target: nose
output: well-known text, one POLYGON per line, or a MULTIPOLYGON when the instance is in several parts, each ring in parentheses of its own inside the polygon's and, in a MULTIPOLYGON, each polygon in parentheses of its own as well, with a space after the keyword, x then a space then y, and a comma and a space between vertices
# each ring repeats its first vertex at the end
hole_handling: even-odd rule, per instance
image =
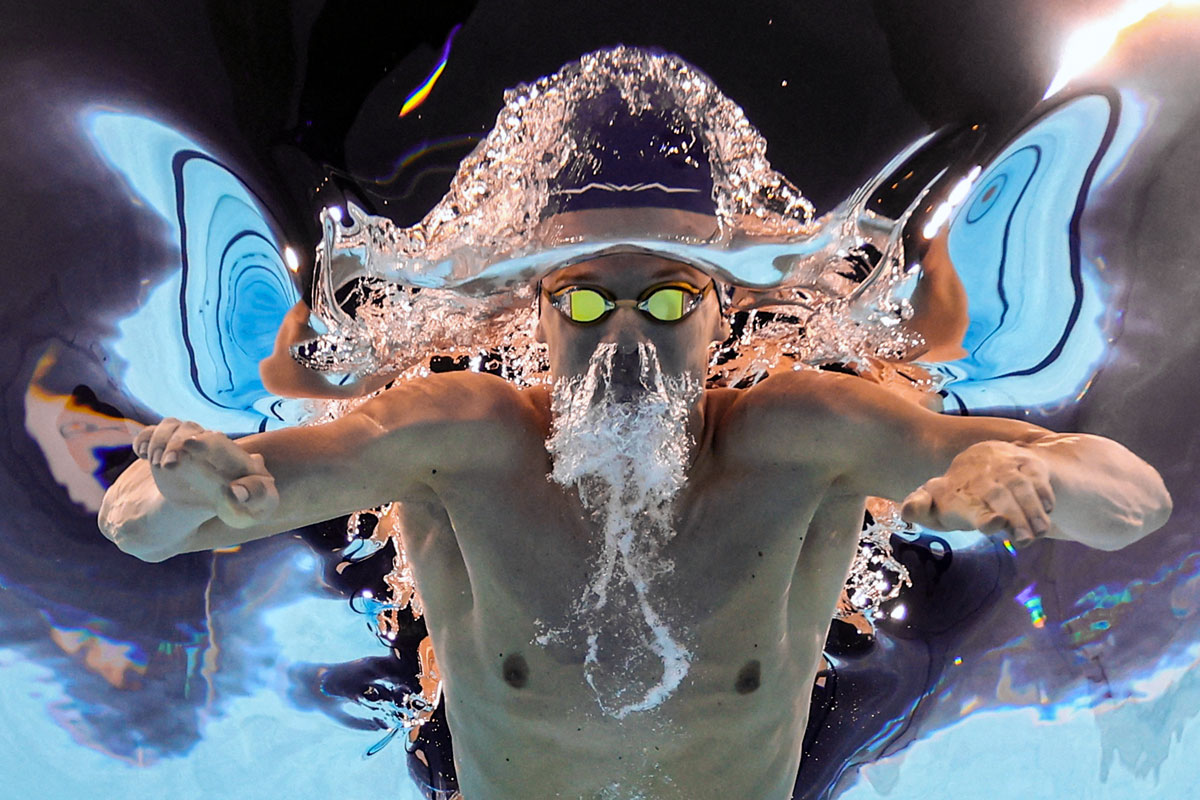
POLYGON ((641 376, 644 369, 642 347, 650 341, 637 311, 631 308, 618 308, 606 321, 601 343, 615 345, 615 350, 611 357, 611 368, 610 379, 614 388, 623 387, 630 390, 641 385, 641 376))
POLYGON ((633 308, 618 307, 604 323, 604 331, 600 341, 617 345, 618 353, 636 353, 640 343, 649 341, 640 312, 633 308))

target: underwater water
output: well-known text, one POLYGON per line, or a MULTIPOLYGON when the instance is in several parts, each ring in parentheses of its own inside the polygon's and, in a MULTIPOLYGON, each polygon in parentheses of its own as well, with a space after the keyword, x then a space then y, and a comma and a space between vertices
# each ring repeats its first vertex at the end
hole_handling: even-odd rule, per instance
MULTIPOLYGON (((638 10, 631 4, 470 3, 423 11, 346 3, 180 3, 167 10, 50 2, 36 8, 7 3, 0 38, 0 173, 5 177, 5 424, 0 554, 0 783, 11 797, 448 797, 453 790, 452 741, 430 682, 423 621, 391 602, 403 588, 386 514, 338 520, 234 549, 145 564, 115 549, 94 526, 102 491, 132 459, 129 445, 139 428, 171 415, 236 435, 301 423, 320 408, 268 393, 257 372, 289 307, 312 294, 314 250, 328 229, 322 210, 351 208, 410 227, 438 202, 458 165, 493 126, 507 88, 549 74, 584 53, 619 42, 660 46, 703 68, 769 141, 770 163, 803 194, 794 207, 807 226, 857 208, 847 242, 831 238, 809 292, 863 298, 895 267, 905 279, 886 289, 912 313, 853 320, 921 335, 908 352, 858 352, 851 366, 948 413, 995 413, 1116 438, 1161 470, 1176 504, 1166 528, 1115 554, 1047 540, 1021 552, 974 532, 892 534, 890 546, 912 582, 880 607, 881 617, 833 624, 814 696, 795 797, 1189 798, 1200 776, 1200 547, 1195 542, 1197 434, 1191 364, 1200 342, 1191 272, 1200 150, 1194 82, 1200 13, 1184 4, 1097 3, 1081 12, 1028 3, 1002 22, 981 5, 929 2, 902 16, 884 3, 767 3, 734 12, 714 2, 638 10), (1069 39, 1095 58, 1055 81, 1069 39)), ((730 356, 732 380, 799 359, 833 366, 837 352, 795 350, 801 320, 807 342, 829 341, 848 318, 800 320, 769 306, 743 312, 742 329, 792 346, 730 356)), ((687 667, 679 634, 639 616, 661 647, 664 679, 687 667)), ((654 687, 631 699, 614 683, 615 703, 652 702, 654 687)), ((450 358, 418 365, 434 371, 471 355, 448 348, 450 358)))

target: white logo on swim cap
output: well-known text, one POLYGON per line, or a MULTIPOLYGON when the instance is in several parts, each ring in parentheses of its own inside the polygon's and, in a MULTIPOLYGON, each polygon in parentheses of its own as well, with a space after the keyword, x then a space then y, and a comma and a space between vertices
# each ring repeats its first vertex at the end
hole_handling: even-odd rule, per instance
POLYGON ((578 188, 566 188, 558 190, 561 194, 579 195, 594 189, 603 191, 618 192, 636 192, 652 190, 656 190, 668 193, 698 193, 702 190, 697 188, 681 187, 668 187, 658 182, 629 184, 618 184, 606 182, 592 182, 578 188))

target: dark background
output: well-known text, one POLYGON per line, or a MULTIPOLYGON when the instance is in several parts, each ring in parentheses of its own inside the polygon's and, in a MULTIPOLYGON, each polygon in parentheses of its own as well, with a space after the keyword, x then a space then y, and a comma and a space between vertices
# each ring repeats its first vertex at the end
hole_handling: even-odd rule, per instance
MULTIPOLYGON (((99 366, 110 324, 138 306, 144 285, 177 260, 154 213, 138 206, 80 133, 79 113, 102 104, 159 119, 205 143, 264 200, 280 237, 301 253, 303 290, 318 234, 316 212, 346 196, 405 225, 418 220, 442 195, 458 162, 492 126, 504 89, 549 73, 585 52, 618 43, 653 46, 677 53, 710 75, 766 136, 771 162, 825 212, 843 199, 915 137, 943 125, 982 124, 990 147, 999 147, 1041 97, 1055 70, 1061 43, 1079 21, 1116 6, 1115 0, 907 0, 819 0, 815 2, 446 2, 176 0, 169 2, 50 0, 36 4, 0 0, 0 247, 5 290, 0 291, 2 419, 0 501, 7 514, 0 546, 0 641, 40 641, 44 619, 93 618, 119 633, 171 639, 200 619, 209 562, 188 556, 151 566, 122 555, 96 533, 95 516, 67 501, 23 427, 25 391, 47 340, 63 348, 51 387, 94 386, 99 402, 117 402, 121 393, 99 366), (459 23, 447 68, 428 99, 413 115, 397 117, 404 100, 433 69, 448 34, 459 23)), ((1195 235, 1181 236, 1180 197, 1195 196, 1182 167, 1195 159, 1179 148, 1173 184, 1167 167, 1146 171, 1147 203, 1131 211, 1121 279, 1134 275, 1129 264, 1148 267, 1129 295, 1130 320, 1122 344, 1076 420, 1080 428, 1114 436, 1152 459, 1175 488, 1194 485, 1196 436, 1178 434, 1176 426, 1195 415, 1190 373, 1157 365, 1154 354, 1165 348, 1175 363, 1191 363, 1196 340, 1191 298, 1170 288, 1186 284, 1195 235), (1191 324, 1164 346, 1162 331, 1173 320, 1191 324)), ((904 668, 924 658, 900 649, 888 674, 903 685, 883 683, 880 670, 844 670, 841 690, 852 710, 818 706, 813 719, 830 714, 825 737, 833 754, 873 731, 872 707, 921 695, 928 675, 904 668)), ((1090 585, 1106 572, 1129 577, 1107 554, 1048 548, 1038 564, 1041 575, 1080 573, 1075 583, 1090 585)), ((961 569, 931 600, 923 621, 934 625, 949 596, 965 614, 994 603, 987 581, 961 569)), ((164 748, 184 751, 200 731, 155 732, 162 697, 144 692, 137 719, 164 748)), ((1170 552, 1185 552, 1195 513, 1178 511, 1170 552)), ((1157 554, 1143 547, 1137 564, 1125 554, 1131 574, 1152 575, 1157 554)), ((67 674, 73 667, 52 646, 40 654, 67 674)), ((76 667, 80 697, 97 684, 76 667)), ((147 422, 157 421, 142 410, 123 406, 119 411, 147 422)), ((824 768, 823 780, 845 767, 835 760, 824 768)))

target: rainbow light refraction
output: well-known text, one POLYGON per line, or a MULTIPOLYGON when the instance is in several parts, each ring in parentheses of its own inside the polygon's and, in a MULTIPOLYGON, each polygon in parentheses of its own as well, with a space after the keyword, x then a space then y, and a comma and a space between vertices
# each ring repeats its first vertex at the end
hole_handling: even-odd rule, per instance
POLYGON ((450 30, 444 45, 439 62, 421 86, 416 89, 404 102, 398 116, 403 117, 419 106, 427 98, 436 82, 444 71, 454 37, 461 28, 461 24, 457 24, 450 30))
POLYGON ((1045 626, 1046 622, 1046 616, 1044 612, 1040 595, 1035 593, 1036 584, 1031 584, 1015 596, 1015 600, 1023 605, 1029 611, 1032 625, 1036 628, 1041 628, 1045 626))

